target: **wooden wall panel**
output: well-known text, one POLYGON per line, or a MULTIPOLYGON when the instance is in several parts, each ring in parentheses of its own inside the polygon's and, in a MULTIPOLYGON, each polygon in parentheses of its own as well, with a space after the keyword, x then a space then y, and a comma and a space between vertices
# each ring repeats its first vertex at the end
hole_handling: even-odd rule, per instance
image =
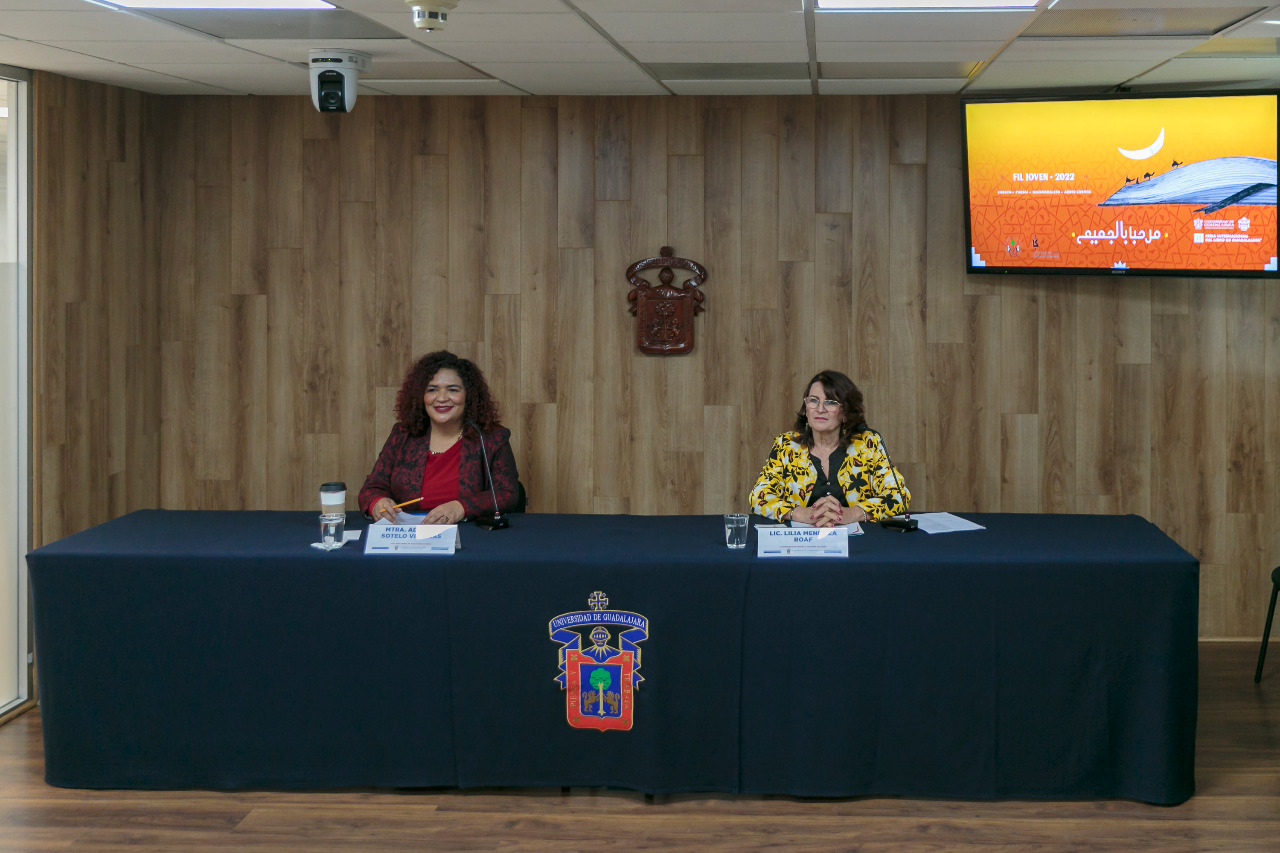
POLYGON ((815 178, 815 103, 813 98, 790 97, 781 99, 779 107, 777 201, 778 243, 778 259, 785 261, 810 261, 813 256, 813 230, 817 188, 815 178))
POLYGON ((701 348, 711 364, 722 366, 705 377, 704 384, 707 403, 712 405, 739 404, 748 379, 741 370, 725 369, 740 358, 742 339, 741 313, 748 291, 742 280, 742 197, 743 173, 752 167, 743 161, 742 110, 717 106, 707 110, 704 133, 705 148, 704 167, 704 257, 694 259, 706 265, 714 258, 721 287, 705 286, 710 301, 697 329, 701 348))
POLYGON ((413 357, 445 345, 481 361, 499 398, 534 512, 717 513, 740 508, 773 436, 791 423, 806 379, 824 366, 845 370, 864 386, 870 423, 882 428, 921 510, 1142 513, 1204 561, 1201 628, 1205 636, 1257 636, 1270 572, 1280 554, 1280 288, 1270 283, 1209 280, 965 276, 959 103, 951 97, 367 98, 351 116, 318 116, 302 98, 155 97, 37 74, 36 356, 35 473, 39 541, 48 541, 136 507, 311 508, 319 481, 345 479, 353 496, 386 436, 400 378, 413 357), (668 359, 638 355, 622 270, 666 243, 710 270, 693 354, 668 359))
MULTIPOLYGON (((154 162, 148 97, 140 93, 36 72, 33 83, 34 153, 32 412, 34 545, 43 544, 132 510, 159 504, 160 402, 156 237, 167 232, 186 254, 182 271, 171 268, 179 287, 189 286, 195 276, 191 237, 158 227, 150 212, 161 197, 143 163, 154 162)), ((173 189, 194 202, 192 183, 175 180, 173 189)), ((177 137, 191 130, 191 123, 177 122, 171 129, 177 137)))
POLYGON ((778 239, 779 195, 778 129, 777 98, 758 96, 745 99, 743 112, 742 183, 741 191, 742 231, 741 288, 743 292, 742 310, 761 309, 777 310, 777 266, 780 257, 778 239))
POLYGON ((853 352, 847 355, 839 351, 832 354, 838 359, 849 359, 853 381, 874 386, 884 386, 892 383, 892 356, 889 285, 891 273, 889 211, 892 204, 889 169, 889 139, 884 112, 885 99, 876 97, 854 99, 852 122, 853 157, 852 180, 852 244, 849 265, 854 304, 852 315, 844 311, 844 317, 852 317, 853 352))
POLYGON ((591 433, 596 499, 610 499, 613 512, 627 512, 630 506, 628 485, 631 481, 631 432, 616 425, 632 423, 631 408, 635 398, 631 384, 630 358, 634 347, 634 336, 627 324, 617 322, 618 296, 626 292, 627 286, 620 272, 634 261, 631 249, 631 207, 623 201, 598 204, 594 231, 596 236, 593 293, 578 296, 593 299, 593 388, 595 395, 595 413, 602 423, 591 433))
MULTIPOLYGON (((614 287, 627 287, 621 272, 634 260, 657 253, 668 237, 669 184, 668 173, 670 165, 667 118, 667 99, 657 97, 623 98, 630 103, 630 122, 629 229, 633 254, 623 266, 604 271, 605 280, 612 282, 614 287)), ((690 212, 697 215, 696 233, 701 234, 701 206, 690 212)), ((689 257, 684 252, 695 250, 687 246, 678 246, 677 253, 689 257)))

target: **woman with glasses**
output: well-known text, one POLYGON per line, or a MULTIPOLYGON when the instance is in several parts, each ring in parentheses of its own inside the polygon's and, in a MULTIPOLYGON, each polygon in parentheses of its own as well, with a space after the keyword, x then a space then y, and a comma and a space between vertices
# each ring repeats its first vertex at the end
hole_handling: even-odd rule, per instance
POLYGON ((909 507, 910 494, 896 469, 892 468, 880 437, 866 428, 862 393, 848 377, 837 371, 823 370, 809 382, 792 430, 778 436, 748 499, 754 513, 779 521, 792 521, 824 527, 878 519, 902 513, 909 507))

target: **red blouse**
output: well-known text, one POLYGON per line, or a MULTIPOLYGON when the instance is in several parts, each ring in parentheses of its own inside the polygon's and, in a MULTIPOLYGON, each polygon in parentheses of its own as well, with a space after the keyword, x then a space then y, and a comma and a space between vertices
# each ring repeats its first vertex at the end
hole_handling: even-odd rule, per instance
MULTIPOLYGON (((492 484, 484 466, 481 447, 474 430, 465 430, 460 441, 460 460, 457 471, 458 499, 470 517, 492 512, 495 499, 502 509, 511 510, 517 504, 519 488, 517 467, 510 443, 510 430, 499 426, 484 434, 492 470, 492 484)), ((420 497, 429 448, 430 435, 412 436, 398 423, 391 431, 359 493, 359 504, 366 517, 372 504, 382 497, 387 497, 398 503, 420 497)))
POLYGON ((425 461, 421 489, 422 500, 413 512, 426 512, 445 503, 459 499, 459 466, 461 458, 461 441, 457 441, 443 453, 429 455, 425 461))

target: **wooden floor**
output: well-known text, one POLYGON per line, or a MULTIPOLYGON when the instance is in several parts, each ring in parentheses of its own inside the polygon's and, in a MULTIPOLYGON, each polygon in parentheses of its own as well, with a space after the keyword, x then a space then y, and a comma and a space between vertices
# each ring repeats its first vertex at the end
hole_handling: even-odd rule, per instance
POLYGON ((359 790, 333 793, 84 791, 53 788, 42 782, 42 731, 38 712, 29 713, 0 729, 0 851, 273 851, 591 851, 595 853, 644 850, 751 851, 1276 851, 1280 850, 1280 644, 1273 644, 1269 669, 1260 686, 1251 681, 1257 646, 1243 643, 1202 644, 1196 797, 1172 809, 1122 801, 1042 802, 984 802, 886 799, 814 800, 716 795, 680 795, 648 801, 636 793, 588 790, 400 792, 359 790))

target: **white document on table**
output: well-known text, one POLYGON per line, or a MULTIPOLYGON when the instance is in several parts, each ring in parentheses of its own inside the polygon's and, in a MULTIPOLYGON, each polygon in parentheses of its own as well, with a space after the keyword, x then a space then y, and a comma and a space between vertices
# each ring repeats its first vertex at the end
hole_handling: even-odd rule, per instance
POLYGON ((913 514, 912 518, 917 520, 919 529, 929 534, 956 532, 976 530, 984 530, 982 526, 952 514, 943 512, 923 513, 913 514))
POLYGON ((395 521, 389 521, 384 518, 380 518, 373 524, 417 525, 422 523, 426 516, 426 513, 420 514, 409 513, 397 508, 394 510, 395 514, 395 521))

